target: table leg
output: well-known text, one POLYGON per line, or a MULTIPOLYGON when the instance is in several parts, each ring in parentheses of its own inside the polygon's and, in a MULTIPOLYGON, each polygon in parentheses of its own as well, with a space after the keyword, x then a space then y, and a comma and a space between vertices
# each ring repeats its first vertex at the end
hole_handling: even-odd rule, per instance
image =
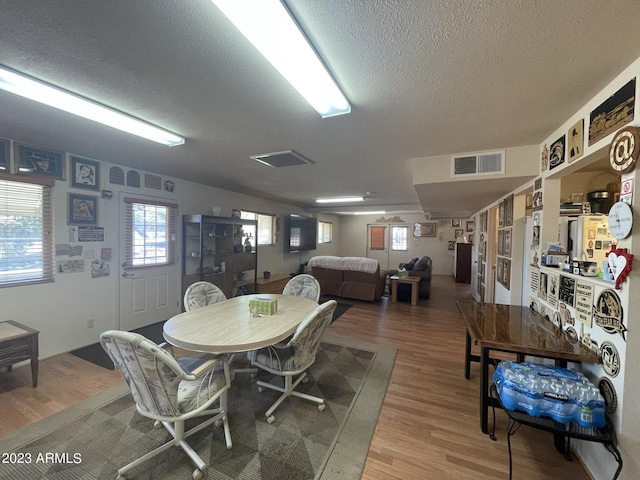
POLYGON ((396 303, 397 299, 397 287, 398 283, 396 279, 392 279, 391 282, 391 288, 392 294, 391 299, 392 303, 396 303))
POLYGON ((470 335, 467 330, 466 332, 465 347, 465 377, 467 380, 470 379, 470 375, 471 353, 471 339, 470 335))
POLYGON ((480 388, 480 409, 481 429, 483 433, 488 434, 488 411, 489 405, 488 401, 489 389, 489 365, 490 361, 489 354, 489 349, 481 345, 481 365, 480 388))
POLYGON ((32 358, 31 361, 32 382, 33 388, 37 388, 38 376, 38 370, 39 362, 38 358, 32 358))
POLYGON ((414 306, 417 304, 418 294, 418 283, 413 282, 412 285, 411 301, 411 305, 414 306))

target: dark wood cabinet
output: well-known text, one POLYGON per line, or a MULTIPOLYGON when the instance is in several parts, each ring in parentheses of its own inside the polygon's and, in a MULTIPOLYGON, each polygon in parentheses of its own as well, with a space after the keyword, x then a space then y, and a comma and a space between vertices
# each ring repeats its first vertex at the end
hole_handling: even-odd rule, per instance
POLYGON ((456 243, 456 247, 454 253, 453 275, 456 283, 471 283, 471 270, 472 244, 468 243, 456 243))
POLYGON ((183 296, 188 286, 198 281, 207 281, 219 287, 228 298, 242 294, 257 293, 257 245, 245 246, 245 226, 252 226, 257 227, 257 221, 230 217, 221 217, 197 214, 183 215, 183 265, 182 288, 183 296))

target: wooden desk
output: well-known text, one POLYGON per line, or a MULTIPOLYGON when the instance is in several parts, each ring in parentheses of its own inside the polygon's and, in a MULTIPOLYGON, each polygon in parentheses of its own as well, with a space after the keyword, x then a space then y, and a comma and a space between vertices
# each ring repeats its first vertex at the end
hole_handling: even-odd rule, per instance
POLYGON ((565 367, 568 361, 598 363, 599 359, 598 354, 590 350, 578 341, 571 341, 566 335, 564 331, 528 307, 473 302, 469 301, 456 301, 466 327, 465 366, 465 378, 470 379, 470 362, 479 361, 481 365, 480 388, 480 425, 483 433, 488 433, 488 409, 490 405, 501 406, 489 396, 490 378, 489 374, 490 352, 495 351, 514 353, 520 357, 526 355, 557 360, 556 364, 565 367), (480 345, 481 356, 471 355, 471 340, 480 345))
POLYGON ((39 358, 38 357, 39 353, 38 342, 38 331, 14 321, 10 320, 8 321, 0 322, 0 367, 7 367, 10 372, 13 364, 27 360, 31 360, 32 382, 33 388, 37 387, 39 358))
POLYGON ((262 277, 258 278, 257 283, 257 292, 261 294, 265 293, 276 294, 281 294, 287 282, 291 279, 291 275, 279 274, 271 274, 269 280, 262 277))
POLYGON ((418 289, 421 277, 415 276, 410 276, 400 277, 396 275, 390 276, 391 286, 391 291, 392 295, 391 299, 394 304, 397 300, 397 284, 410 284, 412 289, 411 294, 411 305, 416 305, 419 293, 419 289, 418 289))
POLYGON ((273 294, 239 296, 174 316, 163 325, 164 338, 172 345, 192 351, 212 353, 227 353, 248 351, 272 345, 286 338, 293 333, 301 322, 319 305, 315 302, 303 297, 273 294), (252 317, 249 308, 250 298, 269 298, 278 300, 277 313, 260 317, 252 317))

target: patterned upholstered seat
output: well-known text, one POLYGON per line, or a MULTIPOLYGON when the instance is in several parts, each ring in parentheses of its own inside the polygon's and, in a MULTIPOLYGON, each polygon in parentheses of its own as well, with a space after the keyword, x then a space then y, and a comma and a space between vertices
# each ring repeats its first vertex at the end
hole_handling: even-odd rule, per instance
POLYGON ((283 295, 301 296, 313 300, 317 303, 319 300, 321 292, 320 286, 317 280, 312 275, 306 274, 300 274, 290 279, 283 289, 283 295))
POLYGON ((129 385, 138 412, 142 415, 162 423, 172 435, 172 439, 160 447, 118 470, 119 478, 126 478, 126 473, 151 458, 174 446, 181 446, 195 463, 194 478, 203 478, 208 466, 187 443, 184 439, 214 422, 223 424, 227 449, 232 447, 227 415, 227 392, 230 387, 232 377, 229 366, 230 356, 220 355, 201 358, 187 358, 175 359, 168 351, 139 334, 120 331, 106 331, 101 334, 101 344, 129 385), (185 420, 205 415, 211 417, 187 432, 183 431, 185 420), (217 408, 211 408, 215 402, 219 404, 217 408))
POLYGON ((322 335, 331 322, 337 304, 336 300, 330 300, 317 307, 298 327, 292 338, 286 342, 249 352, 249 357, 253 365, 273 374, 284 377, 284 387, 261 381, 257 381, 259 392, 266 388, 283 392, 279 399, 269 408, 265 414, 268 423, 272 423, 275 419, 273 413, 284 400, 292 395, 318 403, 318 409, 322 411, 325 407, 324 399, 295 391, 296 387, 306 378, 306 370, 314 363, 322 335), (300 376, 293 382, 294 375, 300 376))
POLYGON ((199 281, 189 286, 185 292, 183 303, 186 311, 190 311, 211 304, 226 300, 226 297, 220 288, 215 285, 205 281, 199 281))

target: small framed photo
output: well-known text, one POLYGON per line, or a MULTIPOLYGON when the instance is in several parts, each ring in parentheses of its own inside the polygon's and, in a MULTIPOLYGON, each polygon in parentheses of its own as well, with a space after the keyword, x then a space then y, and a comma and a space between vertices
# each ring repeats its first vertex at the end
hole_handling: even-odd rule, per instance
POLYGON ((513 218, 514 198, 513 194, 505 198, 504 203, 504 226, 508 227, 513 225, 513 218))
POLYGON ((506 257, 511 257, 511 235, 512 231, 511 228, 509 228, 504 230, 503 249, 503 255, 506 257))
POLYGON ((455 229, 455 237, 458 238, 462 238, 464 236, 464 232, 463 229, 455 229))
POLYGON ((498 241, 497 252, 500 256, 504 255, 504 231, 505 230, 501 229, 498 232, 498 241))
POLYGON ((451 221, 451 227, 459 227, 461 226, 461 222, 460 219, 454 219, 452 220, 451 221))
POLYGON ((469 233, 474 233, 475 223, 474 221, 466 221, 466 232, 469 233))
POLYGON ((499 202, 499 227, 501 228, 505 226, 505 204, 504 200, 499 202))
POLYGON ((5 173, 11 173, 10 164, 10 142, 8 139, 0 138, 0 172, 5 173))
POLYGON ((450 251, 454 251, 455 249, 456 242, 454 241, 448 241, 448 250, 450 251))
POLYGON ((87 195, 68 193, 68 225, 97 225, 98 221, 98 197, 87 195))
POLYGON ((26 175, 37 175, 62 180, 66 180, 65 159, 65 153, 63 152, 25 145, 15 144, 15 168, 14 172, 26 175))
POLYGON ((70 155, 71 170, 70 175, 71 186, 75 188, 80 188, 98 191, 100 187, 100 163, 96 161, 76 156, 70 155))

